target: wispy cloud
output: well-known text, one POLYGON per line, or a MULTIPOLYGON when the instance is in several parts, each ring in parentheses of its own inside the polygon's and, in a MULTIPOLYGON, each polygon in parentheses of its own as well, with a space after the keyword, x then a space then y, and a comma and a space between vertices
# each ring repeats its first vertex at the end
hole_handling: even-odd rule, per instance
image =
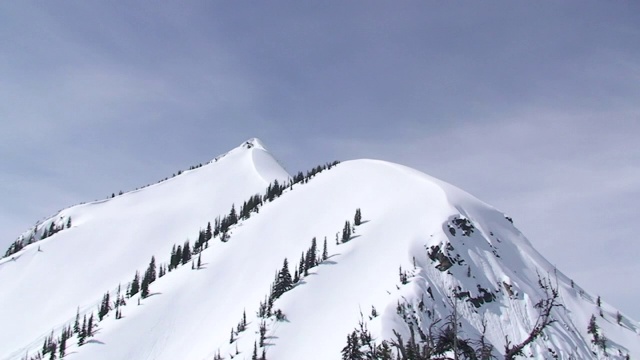
POLYGON ((640 50, 639 5, 635 3, 523 3, 519 2, 409 3, 368 2, 367 6, 346 2, 228 4, 205 2, 148 4, 133 1, 125 3, 0 3, 0 168, 0 247, 39 218, 65 206, 154 182, 190 164, 206 161, 249 137, 259 136, 292 172, 330 160, 366 157, 390 160, 412 166, 461 187, 514 216, 519 227, 550 260, 586 286, 630 310, 628 291, 640 297, 637 286, 618 292, 613 285, 601 285, 588 264, 597 264, 613 274, 640 268, 620 264, 639 250, 632 240, 639 229, 632 217, 638 210, 640 151, 635 138, 640 132, 640 50))

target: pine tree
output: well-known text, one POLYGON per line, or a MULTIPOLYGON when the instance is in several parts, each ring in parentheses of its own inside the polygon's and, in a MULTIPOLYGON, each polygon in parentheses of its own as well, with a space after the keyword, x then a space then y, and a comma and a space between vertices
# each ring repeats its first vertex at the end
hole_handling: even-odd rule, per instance
POLYGON ((274 300, 278 298, 287 291, 292 288, 292 279, 288 267, 288 262, 285 257, 281 271, 278 272, 275 284, 272 293, 272 297, 274 300))
POLYGON ((326 236, 325 236, 323 245, 322 260, 322 261, 326 261, 328 259, 328 255, 327 240, 326 236))
POLYGON ((57 346, 56 342, 52 342, 49 351, 50 349, 50 356, 49 360, 54 360, 56 359, 57 351, 57 346))
POLYGON ((71 219, 71 217, 68 217, 68 219, 66 225, 67 228, 70 228, 72 224, 71 219))
POLYGON ((155 258, 156 257, 152 256, 146 273, 147 273, 149 283, 151 283, 155 281, 156 279, 156 267, 155 258))
POLYGON ((361 215, 361 211, 359 207, 356 211, 354 218, 354 225, 357 226, 361 225, 361 219, 362 221, 361 215))
POLYGON ((305 259, 304 251, 301 255, 301 257, 298 270, 299 274, 300 277, 308 275, 305 265, 306 262, 305 259))
POLYGON ((86 332, 87 326, 87 322, 86 315, 84 315, 83 322, 80 332, 78 335, 78 346, 82 346, 84 343, 86 337, 87 331, 86 332))
POLYGON ((143 299, 149 296, 149 280, 147 276, 147 274, 146 273, 141 283, 140 292, 143 299))
POLYGON ((152 256, 150 263, 145 273, 141 283, 141 298, 145 298, 149 296, 149 285, 156 280, 156 270, 155 257, 152 256))
POLYGON ((300 280, 300 278, 299 273, 297 267, 294 272, 293 284, 297 284, 300 280))
POLYGON ((171 251, 170 260, 168 268, 169 272, 170 271, 177 266, 177 262, 176 260, 177 258, 176 245, 174 244, 171 251))
POLYGON ((600 337, 598 331, 598 327, 596 321, 595 315, 591 315, 593 316, 591 317, 588 325, 588 329, 587 333, 592 335, 592 340, 591 342, 595 345, 596 345, 600 343, 600 337))
POLYGON ((79 308, 78 306, 76 316, 73 329, 74 329, 74 331, 77 335, 80 331, 79 316, 79 308))
POLYGON ((107 292, 103 297, 99 310, 98 315, 100 321, 106 316, 111 309, 109 296, 109 292, 107 292))
POLYGON ((342 239, 342 243, 344 243, 350 240, 351 236, 351 225, 349 221, 346 221, 343 230, 342 239))
POLYGON ((209 221, 207 224, 207 227, 205 231, 205 241, 207 242, 211 239, 213 235, 212 231, 211 224, 209 221))
POLYGON ((200 229, 198 236, 198 238, 194 246, 194 250, 193 248, 194 253, 195 253, 199 252, 202 248, 206 240, 205 239, 205 232, 201 230, 200 229))
POLYGON ((312 268, 316 266, 317 265, 316 261, 317 247, 316 239, 317 238, 313 237, 311 246, 308 251, 306 257, 306 262, 305 266, 307 270, 312 268))
POLYGON ((66 343, 68 336, 68 334, 66 330, 63 330, 62 334, 61 335, 59 349, 59 356, 61 359, 65 357, 66 349, 66 343))
POLYGON ((247 324, 246 310, 243 310, 242 326, 244 330, 245 328, 246 330, 247 324))
POLYGON ((87 324, 86 333, 86 337, 92 337, 93 335, 94 320, 93 313, 92 313, 89 318, 87 324))
POLYGON ((255 341, 254 342, 254 346, 253 351, 252 360, 258 360, 257 349, 257 345, 255 341))
POLYGON ((180 245, 178 245, 176 250, 175 259, 175 264, 174 268, 178 268, 176 267, 181 263, 183 258, 182 251, 182 246, 180 245))
POLYGON ((201 267, 201 254, 198 255, 197 264, 197 268, 200 269, 201 267))
POLYGON ((42 348, 41 352, 43 356, 49 351, 50 346, 50 342, 49 337, 45 337, 42 348))
POLYGON ((138 293, 140 289, 139 277, 139 273, 140 272, 136 271, 133 281, 132 281, 129 293, 129 296, 132 297, 138 293))
MULTIPOLYGON (((347 336, 347 344, 342 350, 342 360, 358 360, 363 359, 364 355, 360 350, 359 339, 356 331, 354 329, 353 333, 347 336)), ((407 356, 406 359, 414 359, 414 357, 407 356)))
POLYGON ((235 205, 233 204, 232 203, 232 207, 228 216, 228 221, 229 225, 233 225, 237 223, 238 217, 237 219, 237 214, 235 209, 235 205))
POLYGON ((260 334, 260 347, 264 347, 265 343, 266 336, 266 332, 267 328, 266 327, 266 323, 263 321, 261 321, 259 330, 260 334))
POLYGON ((183 265, 187 263, 190 259, 191 261, 191 253, 189 241, 187 239, 187 242, 186 240, 182 249, 182 263, 183 265))

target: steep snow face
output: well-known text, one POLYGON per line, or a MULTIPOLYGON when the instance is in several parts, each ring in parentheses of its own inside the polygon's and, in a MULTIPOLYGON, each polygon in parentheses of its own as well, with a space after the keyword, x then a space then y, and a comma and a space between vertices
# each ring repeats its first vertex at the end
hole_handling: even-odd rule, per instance
POLYGON ((81 313, 95 310, 103 294, 122 284, 124 289, 137 270, 144 271, 151 257, 155 256, 158 262, 164 261, 174 244, 182 244, 186 239, 196 240, 198 231, 217 216, 228 212, 233 203, 240 203, 252 194, 263 192, 269 183, 276 179, 283 181, 290 177, 257 139, 252 139, 207 164, 160 183, 106 200, 71 207, 60 212, 40 225, 36 237, 53 222, 63 227, 71 217, 71 226, 0 261, 0 359, 23 356, 26 349, 41 343, 52 330, 58 333, 61 326, 74 319, 78 306, 81 313))
MULTIPOLYGON (((202 267, 194 269, 189 265, 181 266, 151 284, 151 296, 141 300, 137 294, 121 308, 123 319, 115 319, 113 312, 100 322, 95 336, 80 348, 72 337, 67 353, 69 359, 176 359, 251 358, 255 344, 260 344, 260 325, 267 327, 263 347, 257 347, 258 356, 264 351, 267 359, 339 359, 347 337, 362 320, 377 341, 395 338, 394 330, 406 340, 410 334, 406 319, 412 319, 424 332, 432 322, 456 312, 460 316, 462 336, 479 339, 484 323, 486 339, 494 345, 494 356, 503 355, 506 336, 514 344, 524 340, 534 325, 539 311, 533 305, 545 296, 537 281, 547 281, 559 290, 559 302, 565 306, 553 309, 554 323, 523 354, 537 359, 560 358, 590 359, 604 356, 604 352, 591 344, 586 324, 595 313, 600 334, 606 336, 609 358, 640 357, 640 326, 608 305, 597 305, 595 299, 541 257, 505 215, 457 188, 409 168, 377 160, 346 161, 284 191, 282 195, 260 207, 258 213, 232 227, 227 243, 215 238, 201 254, 202 267), (292 275, 315 236, 320 257, 326 237, 328 257, 273 303, 273 309, 280 309, 287 319, 259 318, 256 313, 270 292, 274 277, 287 258, 292 275), (339 241, 346 221, 353 223, 355 210, 360 207, 363 220, 347 242, 339 241), (248 321, 245 331, 235 331, 245 312, 248 321)), ((16 261, 0 261, 1 301, 0 322, 13 324, 0 332, 0 354, 14 354, 15 359, 42 346, 43 335, 73 321, 76 304, 94 312, 103 292, 130 281, 136 269, 143 271, 152 255, 166 264, 172 243, 180 243, 209 220, 228 213, 231 201, 237 204, 265 186, 265 180, 287 176, 256 140, 251 140, 207 166, 219 166, 215 173, 215 186, 206 202, 184 184, 162 193, 173 212, 160 218, 157 208, 135 199, 124 202, 134 192, 92 207, 100 207, 119 200, 123 205, 101 212, 71 208, 74 226, 16 255, 16 261), (240 200, 229 194, 242 186, 256 186, 240 200), (116 248, 103 245, 115 241, 116 248), (64 281, 70 276, 77 284, 64 281), (180 203, 181 212, 172 208, 180 203)))
MULTIPOLYGON (((609 340, 608 354, 613 358, 640 357, 639 324, 625 317, 617 325, 615 310, 606 304, 597 307, 594 297, 587 294, 540 256, 526 239, 503 214, 459 189, 404 166, 373 160, 358 160, 343 163, 316 176, 307 183, 295 185, 277 199, 262 206, 258 213, 231 229, 229 242, 216 241, 201 253, 203 266, 199 269, 183 266, 152 283, 152 295, 138 303, 137 296, 129 300, 119 321, 110 315, 101 323, 93 341, 80 348, 70 346, 71 359, 213 359, 218 353, 224 358, 251 359, 263 320, 267 330, 263 348, 258 347, 259 356, 264 349, 267 359, 339 359, 348 335, 363 321, 378 341, 394 338, 394 329, 407 340, 409 329, 403 317, 413 317, 424 331, 435 319, 447 317, 456 308, 464 336, 477 339, 486 323, 485 337, 495 346, 494 355, 504 354, 505 336, 514 343, 522 342, 533 327, 538 314, 534 304, 545 295, 538 283, 539 276, 558 288, 563 308, 556 308, 552 314, 557 321, 546 330, 544 336, 525 349, 525 355, 542 360, 553 357, 589 359, 604 355, 592 345, 586 331, 590 315, 596 314, 601 331, 609 340), (286 257, 292 274, 315 236, 317 240, 319 257, 326 237, 329 258, 310 270, 294 287, 274 302, 273 308, 282 310, 287 320, 261 319, 255 314, 269 292, 275 272, 281 269, 286 257), (352 222, 356 208, 361 208, 363 221, 347 243, 337 242, 347 220, 352 222), (247 317, 247 329, 231 336, 244 312, 247 317), (407 278, 402 282, 400 272, 407 278)), ((113 284, 126 281, 129 272, 114 280, 113 284)))

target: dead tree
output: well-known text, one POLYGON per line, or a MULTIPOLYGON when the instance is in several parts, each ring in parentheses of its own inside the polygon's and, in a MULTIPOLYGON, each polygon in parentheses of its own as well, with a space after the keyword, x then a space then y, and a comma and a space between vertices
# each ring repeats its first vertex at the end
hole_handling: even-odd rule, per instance
POLYGON ((552 286, 548 278, 542 279, 538 274, 538 283, 540 287, 544 292, 545 296, 533 306, 540 312, 533 327, 526 339, 517 344, 512 344, 507 335, 505 338, 505 360, 513 360, 517 356, 522 356, 524 348, 526 347, 538 338, 548 326, 556 321, 551 315, 553 308, 564 306, 558 302, 558 288, 552 286))

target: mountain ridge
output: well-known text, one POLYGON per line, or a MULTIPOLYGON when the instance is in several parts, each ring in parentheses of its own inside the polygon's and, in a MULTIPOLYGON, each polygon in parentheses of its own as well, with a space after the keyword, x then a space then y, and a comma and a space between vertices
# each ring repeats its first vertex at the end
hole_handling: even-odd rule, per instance
MULTIPOLYGON (((18 277, 39 277, 33 274, 47 274, 46 267, 55 267, 57 263, 63 263, 67 255, 58 253, 80 248, 88 251, 94 259, 112 258, 122 262, 125 254, 119 254, 119 250, 106 246, 112 237, 122 236, 130 240, 162 237, 164 243, 154 249, 142 246, 140 241, 126 241, 118 247, 130 248, 129 265, 118 264, 120 275, 112 276, 110 281, 105 281, 102 290, 93 289, 92 294, 76 299, 68 294, 65 299, 58 299, 58 306, 67 301, 73 302, 65 315, 54 316, 57 324, 74 315, 76 306, 84 307, 85 303, 94 304, 105 290, 112 289, 127 277, 132 277, 135 270, 141 268, 151 255, 169 252, 173 243, 182 242, 184 238, 229 208, 231 204, 262 190, 270 183, 256 173, 253 155, 255 151, 265 151, 258 148, 246 148, 246 142, 227 153, 225 157, 214 160, 205 166, 186 171, 170 179, 107 199, 69 207, 40 223, 34 234, 37 239, 55 221, 65 223, 70 216, 72 220, 72 226, 33 244, 10 256, 0 260, 0 281, 4 288, 3 292, 23 292, 22 298, 0 297, 0 304, 7 309, 13 309, 27 315, 31 304, 24 301, 24 297, 41 305, 52 300, 36 300, 40 291, 51 292, 74 289, 79 281, 91 289, 92 277, 100 277, 99 270, 92 276, 86 271, 76 274, 66 274, 65 278, 74 279, 74 283, 67 283, 64 279, 58 288, 46 283, 42 285, 43 289, 23 288, 20 282, 12 280, 18 277), (47 254, 50 249, 56 253, 50 264, 46 260, 40 264, 27 264, 25 256, 30 256, 29 263, 35 256, 47 254), (69 241, 76 242, 63 250, 58 246, 50 247, 52 240, 55 245, 69 241), (144 218, 152 213, 158 219, 151 223, 145 223, 144 218), (93 231, 100 233, 99 241, 82 242, 94 236, 93 231), (120 233, 115 225, 122 226, 122 222, 130 224, 120 233), (97 228, 88 229, 86 224, 99 221, 97 228), (198 192, 181 192, 181 189, 199 188, 198 192), (175 229, 167 224, 173 221, 181 224, 175 229), (198 208, 193 214, 183 214, 192 207, 198 208), (120 215, 121 209, 128 209, 128 214, 120 215), (73 234, 83 230, 84 234, 73 234), (11 266, 21 262, 21 266, 11 266)), ((271 177, 275 174, 282 180, 290 177, 271 156, 263 154, 259 159, 265 163, 263 168, 271 168, 271 177)), ((4 350, 11 344, 17 342, 13 330, 6 328, 0 333, 0 339, 7 341, 0 349, 4 350)), ((82 257, 72 259, 81 263, 76 267, 91 270, 93 260, 82 257)), ((46 328, 32 335, 40 337, 50 329, 46 328)), ((34 329, 35 325, 24 325, 24 327, 34 329)), ((38 306, 33 316, 38 317, 38 306)), ((0 320, 7 319, 3 315, 0 320)))
MULTIPOLYGON (((536 283, 538 277, 553 279, 568 312, 555 312, 558 322, 546 329, 546 342, 532 344, 527 351, 536 358, 579 356, 584 359, 594 357, 587 333, 587 314, 600 310, 605 321, 600 325, 622 357, 626 354, 640 355, 637 343, 640 325, 624 316, 622 325, 610 324, 616 310, 606 304, 591 308, 596 302, 543 258, 504 214, 460 189, 407 167, 378 160, 349 160, 289 186, 272 201, 265 201, 258 213, 230 228, 229 238, 202 251, 203 268, 194 272, 185 265, 153 283, 152 296, 142 300, 142 306, 135 305, 136 296, 128 300, 122 320, 109 315, 101 323, 95 338, 105 345, 87 344, 67 357, 82 359, 146 358, 151 359, 210 359, 220 354, 229 359, 237 346, 243 358, 249 358, 253 341, 258 341, 259 326, 263 321, 269 326, 270 343, 262 348, 269 359, 339 358, 346 337, 361 319, 358 315, 375 308, 379 314, 366 321, 377 340, 392 339, 396 330, 407 339, 410 328, 402 318, 399 305, 417 307, 426 299, 432 316, 446 317, 452 309, 447 299, 466 293, 454 307, 464 316, 462 330, 471 337, 479 337, 481 324, 486 321, 495 355, 502 354, 505 336, 515 343, 527 336, 538 313, 533 306, 542 295, 536 283), (270 290, 273 272, 280 268, 285 257, 295 269, 300 251, 304 252, 314 237, 321 246, 326 236, 330 255, 311 269, 294 287, 275 300, 274 307, 284 311, 287 321, 253 315, 270 290), (338 236, 346 221, 352 221, 354 210, 362 208, 363 222, 348 241, 341 241, 338 236), (234 328, 244 312, 250 324, 229 345, 229 327, 234 328), (126 339, 137 338, 135 346, 126 339)), ((266 151, 259 140, 251 140, 240 146, 259 149, 266 151)), ((424 310, 418 315, 421 327, 433 322, 424 310)), ((234 154, 237 147, 218 160, 234 154)))

